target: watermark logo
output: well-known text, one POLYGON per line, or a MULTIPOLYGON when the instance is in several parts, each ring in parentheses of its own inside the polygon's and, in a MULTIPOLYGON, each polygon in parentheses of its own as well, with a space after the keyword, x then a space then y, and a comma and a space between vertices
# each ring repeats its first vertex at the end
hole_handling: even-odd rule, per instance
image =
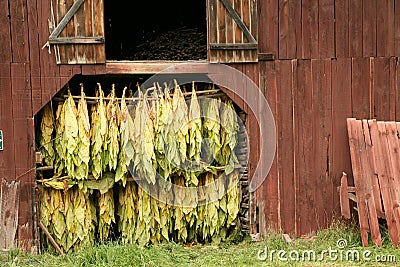
POLYGON ((342 249, 346 248, 347 246, 347 240, 342 238, 341 238, 337 240, 336 244, 337 248, 342 249))
POLYGON ((278 250, 270 249, 266 246, 258 251, 257 255, 257 259, 261 261, 267 261, 274 262, 272 261, 291 262, 325 262, 329 261, 334 262, 383 262, 396 262, 397 258, 396 255, 375 254, 373 251, 366 249, 360 249, 348 248, 348 243, 346 239, 341 238, 336 241, 336 247, 329 247, 329 248, 318 252, 314 250, 278 250))

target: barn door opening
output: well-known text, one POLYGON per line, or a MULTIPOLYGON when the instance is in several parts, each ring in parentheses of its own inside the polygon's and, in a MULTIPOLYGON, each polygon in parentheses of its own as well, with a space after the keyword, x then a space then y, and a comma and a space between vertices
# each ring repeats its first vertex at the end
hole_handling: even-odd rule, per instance
POLYGON ((125 1, 117 1, 105 0, 105 14, 106 52, 107 60, 199 60, 207 58, 206 9, 206 1, 187 1, 183 0, 171 1, 135 1, 134 4, 130 4, 125 1))

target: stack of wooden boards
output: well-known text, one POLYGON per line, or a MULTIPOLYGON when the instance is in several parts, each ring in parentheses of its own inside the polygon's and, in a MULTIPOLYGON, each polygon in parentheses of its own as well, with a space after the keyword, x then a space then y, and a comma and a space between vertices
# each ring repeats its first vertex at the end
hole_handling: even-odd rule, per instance
POLYGON ((400 146, 400 122, 388 122, 372 120, 357 120, 350 117, 347 121, 348 133, 354 181, 354 188, 348 187, 346 174, 342 178, 342 183, 339 189, 342 214, 345 218, 350 218, 350 211, 349 198, 357 202, 357 206, 362 242, 363 246, 368 246, 368 233, 371 233, 371 238, 373 243, 378 246, 382 245, 381 235, 379 227, 378 218, 386 219, 389 233, 393 244, 400 245, 400 146), (353 194, 349 191, 355 192, 355 199, 353 194))

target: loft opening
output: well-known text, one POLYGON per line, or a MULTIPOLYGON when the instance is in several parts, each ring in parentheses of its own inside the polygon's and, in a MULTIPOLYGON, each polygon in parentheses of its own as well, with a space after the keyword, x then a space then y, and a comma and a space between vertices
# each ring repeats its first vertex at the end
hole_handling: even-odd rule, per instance
POLYGON ((135 1, 134 5, 127 2, 104 0, 104 7, 105 33, 106 56, 107 60, 132 60, 136 61, 145 60, 200 60, 207 59, 207 36, 206 13, 206 1, 187 1, 183 0, 169 1, 135 1))

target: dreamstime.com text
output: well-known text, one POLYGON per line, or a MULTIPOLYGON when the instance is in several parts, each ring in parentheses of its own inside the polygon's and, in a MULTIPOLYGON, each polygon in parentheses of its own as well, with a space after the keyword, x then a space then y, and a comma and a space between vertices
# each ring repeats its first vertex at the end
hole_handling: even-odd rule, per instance
POLYGON ((347 248, 347 241, 344 239, 339 239, 336 244, 336 248, 329 247, 328 249, 317 252, 314 250, 292 250, 288 251, 284 250, 276 250, 270 249, 266 246, 258 251, 257 256, 258 260, 263 261, 270 261, 272 262, 277 260, 284 262, 312 262, 321 261, 344 262, 348 261, 357 262, 392 262, 392 263, 397 261, 396 255, 390 255, 378 254, 374 253, 370 250, 359 250, 347 248))

